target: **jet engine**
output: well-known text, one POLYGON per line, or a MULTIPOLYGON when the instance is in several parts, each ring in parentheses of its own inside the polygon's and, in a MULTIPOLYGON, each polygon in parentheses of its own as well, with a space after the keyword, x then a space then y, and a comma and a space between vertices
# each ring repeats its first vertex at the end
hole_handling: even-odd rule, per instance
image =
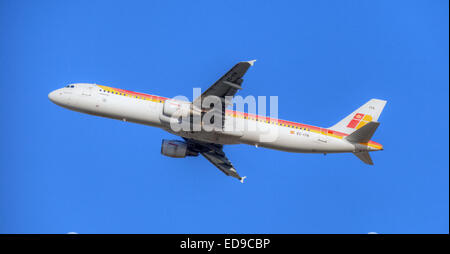
POLYGON ((183 141, 173 140, 167 140, 163 139, 162 141, 161 150, 161 154, 162 154, 169 157, 178 158, 183 158, 187 156, 198 156, 198 152, 194 151, 193 150, 189 148, 187 143, 183 141))

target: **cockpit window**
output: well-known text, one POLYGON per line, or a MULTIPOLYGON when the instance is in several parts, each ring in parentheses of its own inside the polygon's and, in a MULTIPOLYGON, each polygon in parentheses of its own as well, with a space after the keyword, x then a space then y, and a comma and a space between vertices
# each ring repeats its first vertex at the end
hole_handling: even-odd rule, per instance
POLYGON ((72 85, 68 85, 64 87, 68 88, 74 88, 76 86, 72 85))

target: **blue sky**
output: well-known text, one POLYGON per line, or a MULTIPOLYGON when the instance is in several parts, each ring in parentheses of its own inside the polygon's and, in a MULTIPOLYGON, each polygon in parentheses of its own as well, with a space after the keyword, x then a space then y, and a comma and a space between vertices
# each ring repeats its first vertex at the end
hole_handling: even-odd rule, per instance
POLYGON ((230 233, 449 233, 449 10, 448 1, 136 1, 2 1, 0 6, 0 112, 2 117, 0 131, 0 233, 230 233), (279 95, 279 118, 326 127, 332 125, 372 98, 386 99, 388 103, 380 119, 381 125, 373 138, 384 145, 385 151, 373 153, 374 167, 367 166, 351 154, 327 155, 293 154, 241 145, 225 147, 225 151, 240 173, 249 177, 244 185, 226 176, 202 158, 171 159, 160 154, 161 139, 176 137, 159 129, 81 114, 58 107, 48 100, 47 93, 69 83, 89 82, 169 97, 182 94, 191 97, 193 86, 205 89, 237 62, 252 59, 258 60, 248 72, 239 95, 279 95))

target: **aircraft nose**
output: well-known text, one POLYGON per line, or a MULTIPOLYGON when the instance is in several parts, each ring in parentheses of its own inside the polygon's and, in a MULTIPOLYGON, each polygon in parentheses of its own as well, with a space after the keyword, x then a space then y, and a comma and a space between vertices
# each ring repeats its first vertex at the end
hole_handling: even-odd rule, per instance
POLYGON ((56 104, 60 103, 61 99, 61 95, 59 91, 57 90, 53 90, 55 91, 50 92, 48 95, 49 100, 56 104))
POLYGON ((49 100, 53 102, 55 102, 56 96, 56 91, 53 91, 49 93, 48 96, 49 100))

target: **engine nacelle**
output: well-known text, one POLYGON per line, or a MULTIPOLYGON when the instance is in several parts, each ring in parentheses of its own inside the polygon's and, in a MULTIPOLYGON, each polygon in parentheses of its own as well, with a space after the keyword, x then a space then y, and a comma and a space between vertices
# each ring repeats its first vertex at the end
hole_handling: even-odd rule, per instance
POLYGON ((167 140, 163 139, 162 141, 161 150, 161 154, 162 154, 169 157, 178 158, 183 158, 187 156, 198 156, 198 152, 197 152, 190 150, 187 143, 183 141, 173 140, 167 140))

